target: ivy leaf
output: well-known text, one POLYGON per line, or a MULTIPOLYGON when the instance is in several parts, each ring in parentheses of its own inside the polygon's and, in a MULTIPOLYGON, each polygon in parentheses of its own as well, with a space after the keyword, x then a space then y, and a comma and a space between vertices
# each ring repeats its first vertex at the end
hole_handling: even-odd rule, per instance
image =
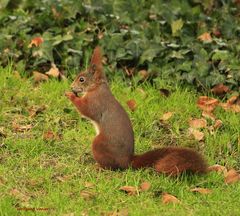
POLYGON ((160 51, 160 48, 158 47, 154 47, 150 48, 144 51, 142 54, 140 59, 140 63, 144 63, 145 61, 152 62, 153 60, 157 55, 160 51))
POLYGON ((181 19, 177 19, 179 20, 174 21, 171 23, 172 35, 174 36, 178 36, 180 31, 182 28, 184 24, 183 20, 181 19))

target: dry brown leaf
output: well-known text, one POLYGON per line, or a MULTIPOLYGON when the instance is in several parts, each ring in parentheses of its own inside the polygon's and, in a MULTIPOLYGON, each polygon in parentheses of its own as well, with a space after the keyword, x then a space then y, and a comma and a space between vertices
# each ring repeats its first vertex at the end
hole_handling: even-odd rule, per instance
POLYGON ((97 36, 100 41, 104 36, 104 32, 99 32, 97 36))
POLYGON ((214 124, 213 127, 215 130, 221 127, 223 123, 222 122, 221 120, 217 119, 214 124))
POLYGON ((85 182, 84 185, 85 188, 93 188, 94 186, 94 184, 90 182, 85 182))
POLYGON ((229 92, 230 89, 226 86, 222 84, 219 84, 215 86, 210 90, 216 95, 219 96, 223 96, 228 92, 229 92))
POLYGON ((56 78, 58 78, 60 76, 60 72, 58 68, 57 68, 55 64, 52 64, 50 70, 44 74, 48 74, 46 75, 56 78))
POLYGON ((43 139, 46 140, 54 140, 55 139, 55 135, 53 131, 48 131, 43 134, 43 139))
POLYGON ((210 119, 214 121, 216 120, 216 118, 214 114, 210 112, 203 111, 202 114, 203 117, 210 119))
POLYGON ((88 200, 95 198, 96 195, 92 192, 90 191, 84 190, 80 192, 80 195, 83 199, 88 200))
POLYGON ((204 133, 198 130, 193 128, 189 128, 189 132, 191 136, 192 134, 194 138, 198 141, 200 141, 204 139, 204 133))
POLYGON ((169 119, 173 116, 174 112, 167 112, 165 113, 164 113, 160 119, 160 120, 165 121, 169 120, 169 119))
POLYGON ((125 192, 130 195, 134 195, 137 194, 137 188, 133 186, 124 186, 120 187, 120 191, 121 190, 125 192))
POLYGON ((41 113, 48 107, 46 105, 43 105, 39 106, 32 106, 28 109, 29 115, 30 117, 34 117, 40 113, 41 113))
POLYGON ((0 127, 0 137, 2 137, 6 138, 7 136, 6 132, 4 131, 4 127, 0 127))
POLYGON ((206 96, 200 96, 197 102, 197 106, 202 110, 206 112, 210 113, 215 109, 218 104, 219 103, 217 99, 208 97, 206 96))
POLYGON ((233 96, 229 99, 227 100, 227 104, 230 105, 231 105, 235 104, 239 97, 239 95, 235 95, 233 96))
POLYGON ((146 80, 149 76, 149 73, 145 70, 140 70, 138 73, 142 80, 146 80))
POLYGON ((38 83, 42 81, 47 81, 49 79, 47 75, 44 74, 37 71, 33 71, 33 76, 35 84, 36 83, 38 83))
POLYGON ((225 103, 221 103, 219 104, 224 110, 228 111, 228 110, 232 111, 236 113, 239 113, 240 111, 240 95, 235 96, 237 95, 233 96, 225 103))
POLYGON ((167 193, 163 193, 162 198, 162 202, 163 204, 176 203, 174 204, 180 203, 180 200, 176 198, 176 197, 172 195, 167 193))
POLYGON ((72 176, 70 175, 61 175, 54 177, 60 182, 65 182, 72 178, 72 176))
POLYGON ((239 113, 240 111, 240 105, 231 105, 231 111, 236 112, 234 113, 239 113))
POLYGON ((198 39, 204 42, 212 42, 212 38, 210 34, 211 33, 206 32, 204 33, 199 36, 198 35, 198 39))
POLYGON ((201 118, 199 119, 191 119, 189 120, 189 124, 191 128, 206 128, 207 127, 207 123, 206 119, 201 118))
POLYGON ((232 184, 240 181, 240 175, 236 170, 232 169, 231 169, 225 174, 225 178, 224 180, 226 184, 232 184))
POLYGON ((137 106, 137 104, 135 100, 133 99, 131 99, 127 101, 127 104, 130 110, 133 112, 136 110, 137 106))
POLYGON ((151 188, 151 184, 148 182, 143 182, 140 186, 141 191, 147 191, 151 188))
POLYGON ((121 210, 117 210, 108 212, 103 212, 99 215, 104 216, 128 216, 129 214, 129 213, 128 209, 119 209, 121 210))
POLYGON ((61 137, 57 134, 52 131, 49 130, 49 131, 44 132, 43 136, 43 140, 47 141, 56 140, 61 140, 61 137))
POLYGON ((201 194, 208 194, 212 193, 212 190, 204 188, 194 188, 189 191, 193 192, 197 192, 201 194))
POLYGON ((30 197, 19 191, 18 189, 14 188, 10 190, 9 194, 19 200, 23 202, 28 202, 30 198, 30 197))
POLYGON ((224 174, 227 173, 227 168, 226 167, 221 165, 215 164, 216 165, 209 166, 208 169, 209 172, 213 172, 212 171, 224 173, 224 174))
POLYGON ((20 125, 14 121, 13 120, 12 127, 13 129, 18 132, 22 132, 27 131, 31 129, 32 129, 33 125, 30 124, 26 125, 20 125))
POLYGON ((41 45, 44 41, 42 37, 36 37, 32 39, 31 42, 28 46, 28 48, 32 48, 33 46, 37 47, 41 45))

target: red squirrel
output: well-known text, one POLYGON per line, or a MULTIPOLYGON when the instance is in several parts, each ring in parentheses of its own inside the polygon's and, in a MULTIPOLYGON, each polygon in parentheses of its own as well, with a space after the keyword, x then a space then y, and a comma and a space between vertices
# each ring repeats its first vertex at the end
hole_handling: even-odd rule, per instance
POLYGON ((207 169, 206 162, 200 154, 193 150, 188 148, 174 147, 166 147, 150 151, 140 155, 134 155, 134 135, 132 125, 127 113, 113 95, 108 85, 106 77, 103 71, 102 58, 100 47, 95 47, 91 60, 90 65, 87 70, 79 74, 71 85, 72 92, 68 92, 65 94, 76 107, 82 116, 90 120, 95 127, 97 134, 92 144, 92 150, 94 158, 102 168, 114 170, 115 169, 125 169, 129 167, 136 169, 146 167, 153 167, 157 172, 172 176, 176 176, 184 172, 200 173, 205 173, 207 169))

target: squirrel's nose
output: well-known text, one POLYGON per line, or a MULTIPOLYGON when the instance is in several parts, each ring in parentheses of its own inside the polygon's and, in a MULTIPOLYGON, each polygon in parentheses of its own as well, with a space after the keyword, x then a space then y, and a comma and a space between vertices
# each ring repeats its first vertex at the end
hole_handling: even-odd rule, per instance
POLYGON ((81 93, 83 90, 83 88, 81 88, 77 87, 77 88, 73 86, 71 86, 71 89, 74 94, 81 93))

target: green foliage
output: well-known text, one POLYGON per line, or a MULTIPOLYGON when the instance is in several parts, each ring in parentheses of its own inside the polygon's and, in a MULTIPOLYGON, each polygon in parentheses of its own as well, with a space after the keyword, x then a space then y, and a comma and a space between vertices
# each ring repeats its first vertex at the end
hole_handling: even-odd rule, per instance
POLYGON ((9 59, 13 60, 18 68, 29 71, 35 70, 46 71, 53 62, 65 71, 70 68, 77 70, 85 66, 93 47, 97 44, 102 46, 108 61, 109 68, 113 70, 117 67, 133 67, 139 69, 143 68, 163 78, 173 77, 178 80, 187 82, 198 86, 211 87, 219 83, 223 83, 233 89, 238 90, 240 82, 240 64, 239 55, 240 47, 239 43, 240 25, 239 12, 240 6, 238 2, 233 0, 226 1, 202 0, 173 0, 169 1, 159 0, 135 0, 131 1, 119 0, 84 0, 80 2, 72 0, 55 0, 45 1, 21 0, 17 1, 5 0, 0 4, 0 63, 4 66, 8 64, 9 59), (32 39, 41 36, 44 41, 40 46, 29 48, 32 39), (205 32, 210 33, 212 39, 208 41, 202 41, 197 38, 205 32))

